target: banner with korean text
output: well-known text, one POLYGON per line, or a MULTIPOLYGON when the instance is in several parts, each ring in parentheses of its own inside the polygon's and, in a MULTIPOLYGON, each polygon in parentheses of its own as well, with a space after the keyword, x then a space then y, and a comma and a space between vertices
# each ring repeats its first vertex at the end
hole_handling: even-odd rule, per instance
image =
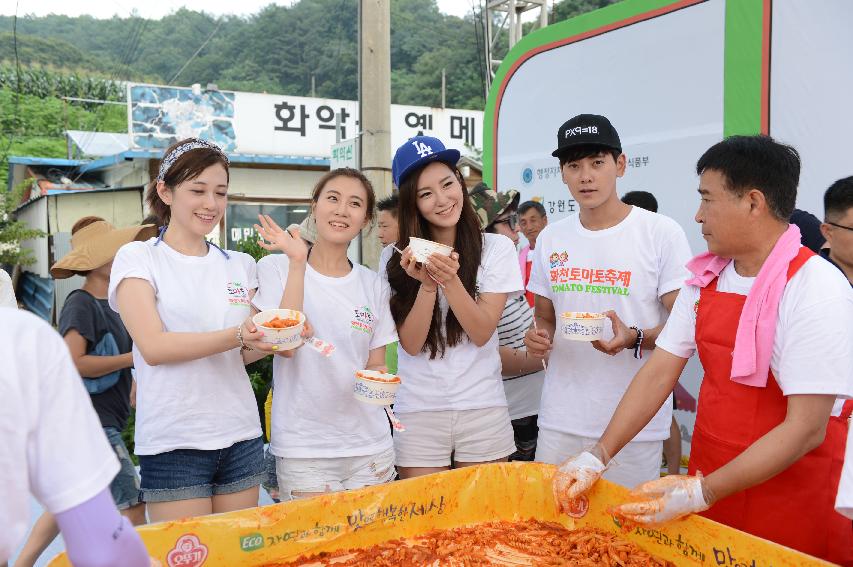
MULTIPOLYGON (((181 139, 194 136, 214 141, 229 153, 315 157, 329 157, 331 145, 336 143, 336 115, 340 115, 341 139, 355 138, 359 135, 358 105, 356 101, 228 91, 200 91, 187 88, 129 83, 127 87, 129 133, 132 147, 138 149, 160 150, 181 139)), ((390 105, 392 151, 412 136, 425 134, 442 139, 448 147, 457 149, 466 155, 476 155, 482 148, 482 111, 414 106, 390 105)))

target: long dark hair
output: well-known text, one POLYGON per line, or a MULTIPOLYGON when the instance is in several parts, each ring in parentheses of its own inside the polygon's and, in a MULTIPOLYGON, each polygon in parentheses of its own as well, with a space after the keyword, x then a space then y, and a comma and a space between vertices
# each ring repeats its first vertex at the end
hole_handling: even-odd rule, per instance
MULTIPOLYGON (((457 167, 445 164, 455 175, 462 187, 461 213, 456 229, 454 248, 460 259, 459 277, 469 295, 476 300, 476 279, 482 256, 483 240, 477 215, 468 196, 466 184, 457 167)), ((401 183, 399 190, 399 238, 397 246, 402 249, 409 245, 410 236, 434 241, 429 222, 421 215, 417 207, 417 191, 419 178, 424 166, 409 174, 401 183)), ((400 255, 395 252, 389 261, 387 267, 388 280, 393 292, 390 301, 392 315, 398 328, 402 325, 413 306, 420 286, 419 282, 407 274, 400 264, 400 255)), ((422 352, 429 351, 431 360, 444 355, 446 349, 462 342, 465 332, 452 310, 448 310, 443 331, 440 308, 437 301, 433 310, 430 326, 422 352)))

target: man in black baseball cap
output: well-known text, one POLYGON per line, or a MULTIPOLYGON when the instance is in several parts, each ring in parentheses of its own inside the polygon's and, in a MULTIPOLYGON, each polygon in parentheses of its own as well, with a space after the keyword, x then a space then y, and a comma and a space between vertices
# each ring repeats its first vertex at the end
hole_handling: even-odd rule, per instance
MULTIPOLYGON (((688 275, 684 267, 691 254, 684 231, 674 220, 621 202, 616 190, 617 179, 626 173, 626 161, 619 135, 607 117, 582 113, 563 123, 557 131, 557 149, 551 154, 559 159, 562 178, 578 207, 579 213, 549 224, 537 237, 536 252, 527 289, 535 295, 536 328, 529 330, 524 338, 530 355, 542 357, 550 353, 541 402, 536 460, 556 464, 583 451, 601 435, 637 370, 642 366, 642 353, 651 349, 681 286, 688 275), (577 323, 556 315, 568 312, 603 314, 609 319, 599 340, 590 341, 595 350, 583 341, 554 339, 556 332, 570 336, 577 323)), ((605 478, 628 487, 659 477, 663 440, 669 438, 672 410, 671 405, 663 407, 645 428, 618 454, 621 465, 604 472, 605 478)), ((593 452, 586 459, 595 460, 602 469, 607 457, 593 452)))
POLYGON ((570 149, 582 146, 597 146, 622 153, 622 147, 618 133, 606 117, 592 114, 580 114, 568 120, 559 128, 557 138, 558 138, 557 149, 552 152, 551 156, 559 158, 570 149))

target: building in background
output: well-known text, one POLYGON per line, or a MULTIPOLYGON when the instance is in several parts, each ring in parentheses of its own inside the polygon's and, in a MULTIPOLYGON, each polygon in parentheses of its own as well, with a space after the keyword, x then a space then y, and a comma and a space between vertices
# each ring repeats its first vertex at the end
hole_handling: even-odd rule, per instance
MULTIPOLYGON (((228 208, 218 228, 209 237, 223 247, 234 248, 240 240, 253 237, 258 213, 271 214, 282 226, 301 222, 309 212, 310 198, 315 183, 330 167, 331 147, 341 140, 359 137, 358 103, 354 101, 239 92, 135 84, 128 84, 128 132, 67 131, 68 159, 11 157, 7 191, 30 179, 15 216, 47 234, 43 239, 21 243, 32 250, 37 263, 24 269, 17 293, 26 307, 52 322, 68 294, 81 284, 77 277, 55 285, 47 270, 70 247, 70 227, 80 216, 99 215, 119 227, 141 222, 147 213, 144 203, 144 188, 156 177, 163 150, 176 141, 193 135, 220 144, 231 160, 228 208)), ((483 172, 478 158, 482 144, 483 112, 469 110, 391 105, 392 144, 395 148, 413 135, 435 135, 464 154, 459 165, 471 184, 479 181, 483 172)))

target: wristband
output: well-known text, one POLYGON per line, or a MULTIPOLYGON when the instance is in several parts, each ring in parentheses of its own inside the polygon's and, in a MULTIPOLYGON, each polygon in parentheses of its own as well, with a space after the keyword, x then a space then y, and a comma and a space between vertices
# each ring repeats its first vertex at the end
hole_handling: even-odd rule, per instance
POLYGON ((642 329, 636 326, 631 326, 630 329, 637 331, 637 339, 633 346, 634 353, 633 355, 635 359, 642 359, 642 344, 644 336, 644 333, 642 329))
POLYGON ((238 342, 239 342, 240 346, 241 353, 245 351, 252 350, 251 347, 247 346, 244 341, 243 336, 243 328, 242 323, 237 329, 237 334, 236 334, 238 342))

